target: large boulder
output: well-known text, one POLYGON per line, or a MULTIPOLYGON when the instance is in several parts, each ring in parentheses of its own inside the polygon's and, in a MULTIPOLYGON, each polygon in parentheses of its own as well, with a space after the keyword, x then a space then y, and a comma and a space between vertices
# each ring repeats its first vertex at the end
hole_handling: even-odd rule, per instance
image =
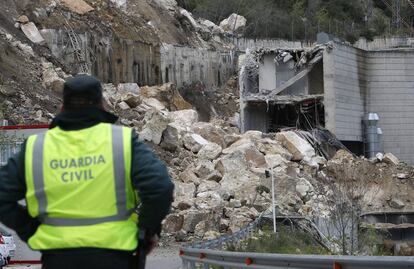
POLYGON ((285 148, 282 145, 279 141, 268 138, 263 138, 265 139, 258 140, 257 143, 257 147, 259 151, 266 155, 279 155, 285 159, 287 160, 291 160, 292 158, 292 154, 285 148))
POLYGON ((156 99, 154 98, 143 98, 142 101, 142 105, 145 109, 149 109, 151 108, 157 110, 164 110, 166 109, 165 105, 156 99))
MULTIPOLYGON (((224 208, 224 202, 221 198, 220 194, 216 191, 212 190, 209 191, 206 191, 198 193, 196 199, 195 203, 196 203, 198 209, 212 210, 213 209, 219 212, 220 212, 220 209, 224 208)), ((218 185, 216 189, 219 187, 218 185)))
POLYGON ((288 161, 281 156, 280 154, 268 154, 270 155, 266 155, 265 158, 267 164, 269 168, 274 168, 282 165, 287 163, 288 161))
POLYGON ((160 144, 163 132, 167 127, 170 122, 170 119, 167 112, 155 110, 151 110, 146 114, 145 119, 145 125, 144 125, 142 130, 139 134, 141 139, 143 140, 150 141, 157 145, 160 144))
POLYGON ((245 17, 233 13, 227 18, 220 22, 220 28, 227 32, 238 32, 245 28, 247 21, 245 17))
POLYGON ((190 133, 185 135, 184 135, 182 139, 184 147, 194 153, 198 153, 203 146, 208 144, 209 142, 199 135, 190 133))
POLYGON ((208 143, 202 147, 198 153, 198 158, 203 159, 213 160, 217 158, 221 154, 222 150, 222 147, 219 145, 215 143, 208 143))
POLYGON ((179 182, 175 182, 174 195, 174 196, 177 201, 188 200, 189 200, 195 197, 196 189, 196 187, 194 183, 187 183, 179 182))
POLYGON ((193 123, 192 130, 193 132, 198 134, 200 135, 207 140, 211 142, 213 142, 221 146, 221 147, 225 147, 226 143, 224 138, 226 134, 222 129, 218 127, 211 123, 203 122, 198 122, 194 124, 193 123))
POLYGON ((34 43, 40 44, 38 43, 44 43, 45 41, 43 37, 36 26, 33 22, 27 22, 29 23, 22 24, 20 25, 21 29, 28 39, 34 43))
POLYGON ((182 129, 182 127, 174 123, 169 123, 164 131, 162 135, 162 138, 161 147, 172 152, 173 152, 178 148, 182 147, 183 144, 181 139, 183 134, 185 130, 182 129))
POLYGON ((170 112, 169 115, 172 122, 178 126, 185 129, 190 127, 198 121, 198 112, 192 109, 185 109, 187 110, 182 110, 170 112))
POLYGON ((55 70, 53 64, 49 62, 42 62, 42 77, 43 81, 42 82, 42 86, 47 89, 49 89, 55 92, 55 93, 62 94, 63 90, 64 83, 64 79, 60 78, 58 74, 55 70))
POLYGON ((199 210, 195 210, 191 209, 189 210, 188 210, 180 212, 180 214, 184 217, 182 229, 187 232, 194 232, 196 225, 207 218, 208 214, 199 210))
POLYGON ((167 216, 163 222, 163 231, 167 233, 174 233, 180 231, 183 225, 184 218, 182 215, 176 214, 171 214, 167 216))
POLYGON ((200 29, 200 25, 197 23, 191 13, 186 10, 187 9, 180 8, 179 10, 179 14, 194 28, 192 29, 198 30, 200 29))
POLYGON ((135 93, 129 92, 125 94, 121 97, 121 100, 125 102, 129 107, 134 108, 138 106, 141 102, 142 101, 139 95, 135 93))
POLYGON ((137 83, 121 83, 117 85, 117 93, 121 95, 124 95, 130 93, 137 95, 141 94, 140 93, 140 89, 137 83))
POLYGON ((277 133, 277 140, 281 142, 284 147, 288 149, 288 150, 292 155, 292 160, 296 161, 307 160, 311 160, 316 154, 314 148, 305 140, 300 137, 294 132, 293 131, 289 131, 287 132, 283 132, 277 133))
POLYGON ((174 111, 184 110, 191 109, 194 107, 184 99, 181 95, 178 90, 174 90, 170 106, 170 109, 174 111))
POLYGON ((303 178, 299 178, 299 179, 296 185, 296 191, 300 198, 305 202, 309 201, 314 194, 314 189, 311 183, 307 180, 303 178))
MULTIPOLYGON (((216 191, 220 188, 220 184, 214 181, 202 181, 199 186, 198 185, 197 192, 198 192, 197 197, 200 197, 200 194, 205 192, 212 191, 216 191)), ((217 192, 217 196, 220 197, 220 196, 217 192)))
POLYGON ((204 161, 203 159, 199 161, 194 171, 197 176, 201 178, 205 177, 212 173, 214 170, 214 165, 211 161, 205 160, 204 161))
POLYGON ((386 153, 384 156, 383 161, 386 163, 390 164, 397 165, 399 164, 399 160, 396 156, 391 153, 386 153))

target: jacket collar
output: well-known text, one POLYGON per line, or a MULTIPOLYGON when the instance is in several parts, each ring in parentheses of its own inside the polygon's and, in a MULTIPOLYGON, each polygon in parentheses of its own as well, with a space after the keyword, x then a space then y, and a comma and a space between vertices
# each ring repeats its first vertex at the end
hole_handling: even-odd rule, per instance
POLYGON ((72 110, 64 111, 58 114, 52 121, 50 128, 59 127, 64 130, 78 130, 91 127, 97 124, 102 123, 109 123, 114 124, 118 119, 118 117, 108 112, 98 108, 85 108, 87 109, 76 110, 72 110))

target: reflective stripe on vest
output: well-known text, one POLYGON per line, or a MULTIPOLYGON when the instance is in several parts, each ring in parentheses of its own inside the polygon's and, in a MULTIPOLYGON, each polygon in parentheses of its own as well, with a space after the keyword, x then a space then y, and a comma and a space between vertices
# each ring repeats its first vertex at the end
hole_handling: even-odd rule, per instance
POLYGON ((38 217, 41 223, 54 226, 82 226, 93 225, 111 221, 120 221, 128 219, 133 211, 133 209, 127 211, 127 198, 125 180, 125 165, 124 152, 123 129, 119 126, 112 125, 112 148, 115 183, 116 196, 117 214, 111 216, 96 218, 89 218, 75 219, 50 217, 47 213, 47 202, 44 183, 43 161, 44 151, 45 133, 38 134, 33 146, 33 163, 32 167, 33 171, 33 181, 35 190, 35 196, 38 202, 38 217))

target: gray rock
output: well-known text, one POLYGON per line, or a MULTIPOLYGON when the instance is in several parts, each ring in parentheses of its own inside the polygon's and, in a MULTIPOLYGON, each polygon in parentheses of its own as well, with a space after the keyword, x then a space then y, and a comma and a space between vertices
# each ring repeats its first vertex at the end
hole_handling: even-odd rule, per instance
POLYGON ((198 163, 198 164, 194 171, 197 176, 201 178, 203 178, 207 176, 213 172, 214 170, 214 165, 211 161, 205 160, 200 160, 198 163))
POLYGON ((311 197, 314 193, 314 189, 311 183, 305 179, 304 178, 300 178, 297 183, 296 186, 296 191, 301 199, 305 202, 309 201, 311 197))
POLYGON ((189 183, 193 183, 198 182, 198 178, 194 172, 191 168, 185 170, 179 174, 179 178, 182 182, 189 183))
POLYGON ((399 164, 399 160, 396 156, 391 153, 386 153, 384 156, 383 162, 384 161, 386 163, 390 164, 397 165, 399 164))
POLYGON ((222 150, 222 147, 219 145, 215 143, 208 143, 202 147, 198 153, 198 158, 203 159, 213 160, 217 158, 221 154, 222 150))
POLYGON ((220 233, 219 232, 210 230, 210 231, 205 232, 204 237, 203 235, 203 240, 212 240, 217 238, 220 237, 220 233))
POLYGON ((220 29, 221 27, 224 31, 231 32, 236 32, 240 31, 245 28, 247 21, 245 17, 233 13, 227 18, 220 22, 220 29))
POLYGON ((119 83, 117 87, 117 92, 122 95, 124 95, 128 93, 130 93, 138 95, 140 94, 140 89, 138 85, 139 84, 133 83, 119 83))
POLYGON ((174 195, 175 199, 178 201, 184 201, 192 199, 195 195, 196 189, 196 187, 194 183, 187 183, 179 182, 175 182, 174 195))
POLYGON ((118 107, 123 110, 129 110, 130 108, 128 104, 126 102, 122 101, 123 102, 118 103, 118 107))
MULTIPOLYGON (((197 192, 198 192, 197 197, 202 197, 204 196, 200 194, 209 191, 216 191, 220 188, 220 184, 214 181, 202 181, 199 186, 198 185, 197 192)), ((218 194, 214 196, 221 198, 219 194, 217 193, 218 194)))
POLYGON ((154 98, 143 98, 142 100, 142 104, 150 108, 152 108, 158 110, 164 110, 166 109, 165 105, 156 99, 154 98))
POLYGON ((208 144, 209 142, 199 135, 197 134, 187 134, 183 136, 182 140, 185 148, 195 153, 198 153, 203 146, 208 144))
POLYGON ((163 231, 166 233, 172 233, 180 231, 183 225, 184 218, 182 215, 176 214, 171 214, 167 216, 163 222, 163 231))
POLYGON ((147 141, 151 141, 155 144, 160 144, 163 132, 167 127, 170 122, 170 120, 167 113, 165 112, 158 111, 154 110, 151 110, 151 112, 147 113, 145 117, 145 126, 144 124, 143 129, 140 133, 140 139, 146 140, 147 141))
POLYGON ((208 214, 204 212, 200 212, 199 210, 186 210, 188 211, 183 211, 179 213, 184 217, 182 230, 183 229, 186 232, 194 232, 196 225, 207 218, 208 214))
POLYGON ((393 199, 392 197, 392 199, 388 201, 388 203, 391 208, 400 209, 404 208, 405 206, 404 202, 399 199, 394 197, 393 199))
POLYGON ((214 170, 214 171, 205 177, 204 180, 211 181, 220 182, 222 178, 222 177, 221 173, 216 170, 214 170))
POLYGON ((281 142, 284 147, 288 149, 288 150, 293 156, 292 160, 297 161, 305 160, 309 160, 313 158, 312 157, 316 156, 315 152, 312 146, 305 140, 300 137, 295 133, 293 131, 289 131, 287 132, 283 132, 277 133, 277 140, 281 142))

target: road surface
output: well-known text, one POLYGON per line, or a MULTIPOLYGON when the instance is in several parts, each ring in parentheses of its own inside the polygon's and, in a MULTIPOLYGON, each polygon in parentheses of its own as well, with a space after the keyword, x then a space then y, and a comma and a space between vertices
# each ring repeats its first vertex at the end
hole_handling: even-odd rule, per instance
MULTIPOLYGON (((170 246, 172 247, 160 247, 154 250, 154 252, 149 255, 147 259, 147 264, 146 269, 179 269, 181 266, 181 260, 178 254, 179 248, 170 246)), ((10 265, 3 268, 24 269, 41 269, 41 265, 32 265, 26 264, 28 265, 10 265)))

